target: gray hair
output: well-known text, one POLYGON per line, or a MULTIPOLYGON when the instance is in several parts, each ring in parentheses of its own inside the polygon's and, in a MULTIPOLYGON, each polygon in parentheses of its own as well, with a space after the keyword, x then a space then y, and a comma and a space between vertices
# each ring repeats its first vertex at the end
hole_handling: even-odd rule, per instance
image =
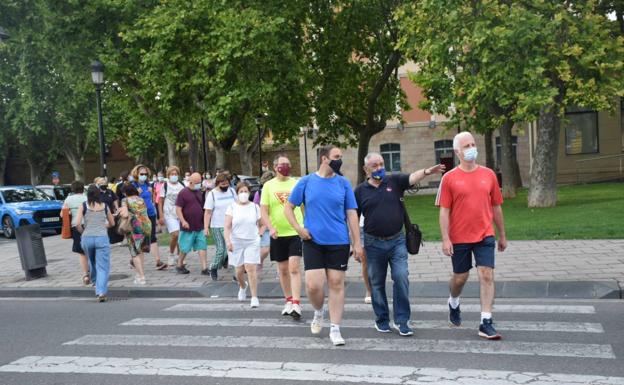
POLYGON ((460 140, 467 136, 471 136, 473 135, 469 132, 467 131, 463 131, 457 134, 456 134, 453 140, 453 149, 456 150, 460 150, 460 140))
POLYGON ((383 159, 382 155, 380 153, 376 152, 370 152, 365 156, 364 161, 364 165, 367 166, 371 158, 375 157, 373 156, 378 156, 382 158, 383 159))

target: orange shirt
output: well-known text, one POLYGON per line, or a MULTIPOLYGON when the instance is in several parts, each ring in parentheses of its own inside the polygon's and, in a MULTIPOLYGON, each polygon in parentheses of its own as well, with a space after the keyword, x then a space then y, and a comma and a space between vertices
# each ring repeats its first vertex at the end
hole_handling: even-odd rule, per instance
POLYGON ((479 242, 488 236, 495 235, 493 224, 493 206, 501 205, 503 200, 495 173, 487 167, 479 166, 473 172, 466 172, 457 167, 446 173, 441 180, 436 199, 436 206, 450 209, 449 235, 452 243, 474 243, 479 242))

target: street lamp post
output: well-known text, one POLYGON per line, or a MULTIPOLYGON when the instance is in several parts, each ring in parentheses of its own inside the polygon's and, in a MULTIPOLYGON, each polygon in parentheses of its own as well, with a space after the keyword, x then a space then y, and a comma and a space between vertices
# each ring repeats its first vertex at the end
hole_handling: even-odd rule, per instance
POLYGON ((304 148, 305 168, 305 175, 309 174, 308 165, 308 160, 307 143, 307 139, 309 127, 307 126, 301 128, 303 134, 304 144, 304 148))
POLYGON ((200 124, 201 122, 202 143, 203 154, 204 172, 205 174, 208 170, 208 156, 207 152, 208 152, 206 137, 205 122, 203 118, 201 118, 200 124))
POLYGON ((91 63, 91 69, 92 81, 96 89, 96 96, 98 119, 98 131, 100 150, 100 154, 101 176, 106 177, 107 175, 104 129, 103 125, 101 105, 101 89, 104 82, 104 65, 100 61, 96 60, 91 63))
POLYGON ((0 26, 0 42, 1 42, 5 41, 9 39, 9 35, 4 28, 0 26))
POLYGON ((262 176, 262 142, 261 127, 261 123, 263 120, 265 116, 261 114, 257 114, 255 119, 258 135, 258 139, 259 163, 259 172, 258 177, 262 176))

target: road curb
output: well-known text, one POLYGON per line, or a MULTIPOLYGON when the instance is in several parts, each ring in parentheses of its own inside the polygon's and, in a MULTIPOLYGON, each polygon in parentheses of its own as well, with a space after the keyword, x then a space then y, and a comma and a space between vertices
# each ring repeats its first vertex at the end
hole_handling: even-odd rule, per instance
MULTIPOLYGON (((496 298, 502 298, 601 299, 623 299, 623 290, 616 280, 603 281, 508 281, 496 282, 496 298)), ((135 287, 109 288, 109 297, 130 298, 198 298, 237 297, 238 287, 234 282, 211 282, 204 286, 192 288, 142 287, 135 287)), ((0 288, 0 297, 33 298, 78 297, 86 298, 94 296, 94 288, 68 288, 44 287, 42 288, 0 288)), ((410 295, 414 298, 440 298, 448 295, 448 282, 410 282, 410 295)), ((279 298, 283 296, 279 282, 261 282, 258 289, 260 298, 279 298)), ((363 298, 365 292, 364 285, 359 282, 347 282, 345 288, 346 298, 363 298)), ((468 282, 462 294, 463 298, 479 298, 479 282, 468 282)), ((386 290, 389 298, 392 298, 392 283, 387 281, 386 290)))

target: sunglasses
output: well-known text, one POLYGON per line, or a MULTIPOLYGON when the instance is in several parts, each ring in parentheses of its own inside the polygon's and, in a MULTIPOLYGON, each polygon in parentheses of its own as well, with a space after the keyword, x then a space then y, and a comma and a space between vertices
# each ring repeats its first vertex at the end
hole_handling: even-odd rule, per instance
POLYGON ((146 176, 149 174, 145 173, 141 173, 138 175, 142 176, 146 176))

